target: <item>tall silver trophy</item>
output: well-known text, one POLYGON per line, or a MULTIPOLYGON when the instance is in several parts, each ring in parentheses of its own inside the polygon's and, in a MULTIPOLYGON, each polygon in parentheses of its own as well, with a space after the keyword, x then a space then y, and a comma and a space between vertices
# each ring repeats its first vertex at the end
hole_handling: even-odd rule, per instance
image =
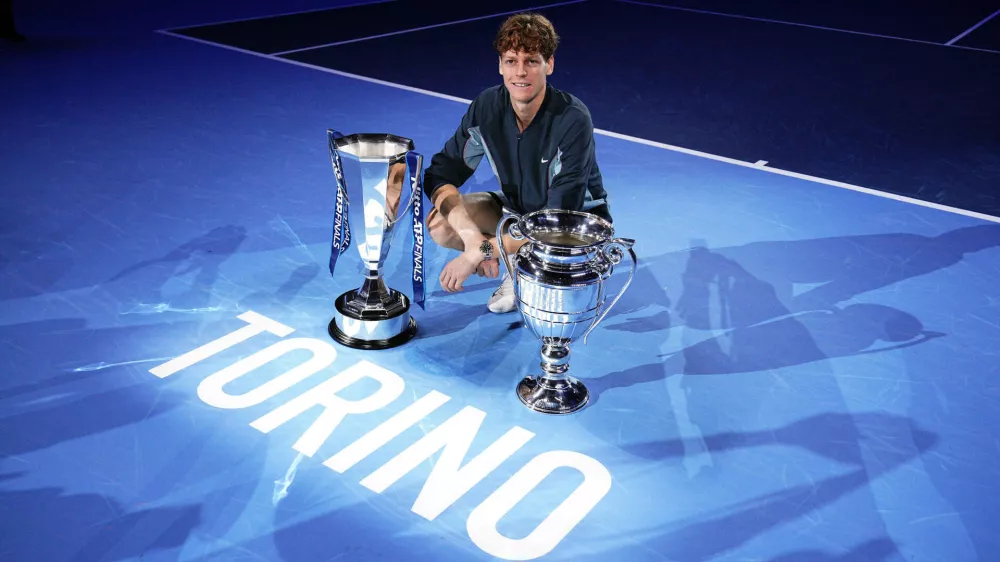
POLYGON ((594 215, 575 211, 544 209, 521 216, 506 208, 496 233, 502 261, 513 282, 517 304, 526 325, 541 342, 541 374, 525 377, 517 386, 517 396, 529 409, 548 414, 568 414, 583 408, 589 400, 589 393, 584 384, 569 374, 569 344, 582 338, 585 344, 587 337, 605 317, 630 284, 637 266, 637 258, 632 248, 635 240, 615 238, 612 223, 594 215), (606 283, 627 253, 631 258, 631 269, 624 285, 611 302, 607 302, 606 283), (506 232, 514 240, 528 240, 509 260, 503 248, 503 236, 506 232))
POLYGON ((414 143, 410 139, 390 134, 359 133, 346 136, 334 130, 327 130, 328 144, 336 181, 336 196, 329 272, 333 275, 338 259, 353 243, 360 253, 364 274, 361 285, 340 295, 335 302, 335 314, 328 327, 329 335, 344 346, 361 349, 385 349, 404 344, 416 334, 417 326, 410 313, 410 299, 400 291, 387 287, 383 279, 383 272, 394 235, 412 209, 412 269, 413 301, 422 308, 424 301, 423 272, 423 224, 422 155, 414 151, 414 143), (409 199, 401 205, 405 185, 409 185, 409 199))

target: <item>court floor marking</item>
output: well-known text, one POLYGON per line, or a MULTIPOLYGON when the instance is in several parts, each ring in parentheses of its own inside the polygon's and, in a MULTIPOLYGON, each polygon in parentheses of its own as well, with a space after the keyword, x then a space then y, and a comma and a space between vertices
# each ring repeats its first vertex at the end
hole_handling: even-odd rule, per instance
MULTIPOLYGON (((846 183, 759 164, 755 162, 749 162, 650 140, 640 138, 595 128, 595 134, 623 140, 702 158, 723 162, 753 169, 853 191, 991 222, 1000 223, 1000 217, 953 207, 846 183)), ((414 87, 346 72, 280 57, 178 34, 165 30, 161 30, 157 33, 244 54, 357 80, 465 104, 470 104, 472 100, 414 87)))
POLYGON ((1000 10, 998 10, 992 14, 965 31, 948 42, 946 45, 953 46, 953 43, 957 42, 970 33, 987 22, 994 17, 1000 14, 1000 10))
POLYGON ((645 2, 637 0, 615 0, 622 3, 695 13, 740 19, 780 24, 836 32, 922 44, 938 46, 945 46, 959 49, 999 54, 1000 51, 951 44, 961 38, 961 35, 947 44, 937 42, 894 36, 837 28, 780 20, 705 10, 645 2))
MULTIPOLYGON (((176 27, 168 28, 174 30, 189 29, 234 23, 281 17, 325 11, 332 11, 347 8, 395 2, 397 0, 360 0, 355 3, 296 11, 272 14, 204 23, 181 27, 176 27)), ((158 30, 159 31, 168 31, 168 29, 158 30)))
POLYGON ((357 80, 421 94, 457 102, 469 104, 471 100, 409 86, 327 68, 274 55, 259 52, 174 33, 168 30, 159 30, 158 33, 172 37, 215 47, 269 60, 302 67, 357 80))
POLYGON ((465 19, 424 26, 375 35, 306 47, 273 53, 270 54, 278 56, 359 42, 437 28, 471 22, 528 11, 538 10, 584 2, 588 0, 571 0, 569 1, 526 8, 465 19))

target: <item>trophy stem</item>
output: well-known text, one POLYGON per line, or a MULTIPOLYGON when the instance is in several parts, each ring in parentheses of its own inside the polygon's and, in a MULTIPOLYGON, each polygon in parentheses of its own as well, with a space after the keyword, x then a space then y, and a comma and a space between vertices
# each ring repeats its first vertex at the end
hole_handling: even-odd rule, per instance
POLYGON ((520 400, 532 410, 548 414, 569 414, 583 408, 589 400, 589 392, 580 381, 568 375, 570 350, 567 342, 556 339, 545 338, 541 350, 541 367, 543 372, 542 376, 528 376, 518 384, 517 393, 520 400))
POLYGON ((570 351, 567 345, 544 343, 541 350, 541 366, 544 373, 544 377, 550 381, 565 380, 570 378, 567 374, 569 367, 569 359, 570 351))
POLYGON ((370 275, 366 277, 358 291, 355 299, 355 303, 362 304, 367 308, 381 306, 389 306, 392 302, 390 290, 387 288, 381 275, 370 275))

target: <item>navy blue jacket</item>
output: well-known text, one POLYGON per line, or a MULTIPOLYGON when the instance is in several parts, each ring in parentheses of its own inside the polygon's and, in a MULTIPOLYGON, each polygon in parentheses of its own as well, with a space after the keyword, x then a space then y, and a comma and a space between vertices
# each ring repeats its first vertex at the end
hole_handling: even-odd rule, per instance
POLYGON ((424 185, 429 198, 440 185, 449 184, 460 187, 471 177, 485 155, 501 185, 503 193, 518 213, 526 213, 545 208, 588 211, 611 221, 609 204, 596 158, 592 119, 588 109, 580 100, 547 84, 544 100, 537 114, 523 133, 519 133, 516 118, 507 89, 502 84, 483 91, 470 105, 455 133, 433 157, 425 172, 424 185))

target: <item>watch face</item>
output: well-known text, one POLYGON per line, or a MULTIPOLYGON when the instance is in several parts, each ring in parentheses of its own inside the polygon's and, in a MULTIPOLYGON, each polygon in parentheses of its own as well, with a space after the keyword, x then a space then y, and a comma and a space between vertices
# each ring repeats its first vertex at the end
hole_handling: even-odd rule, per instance
POLYGON ((483 241, 480 247, 480 251, 484 254, 485 258, 488 259, 492 257, 492 247, 488 241, 483 241))

